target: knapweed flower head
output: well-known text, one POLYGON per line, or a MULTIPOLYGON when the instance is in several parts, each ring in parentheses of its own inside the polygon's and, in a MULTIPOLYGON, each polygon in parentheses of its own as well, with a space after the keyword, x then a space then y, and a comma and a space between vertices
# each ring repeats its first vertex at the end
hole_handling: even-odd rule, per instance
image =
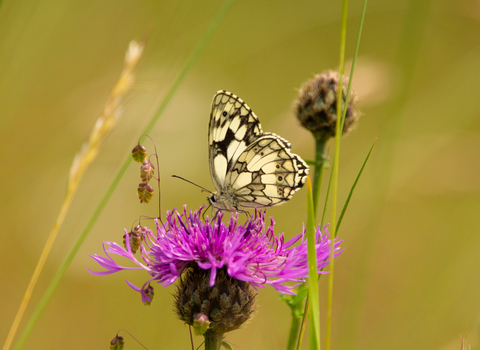
MULTIPOLYGON (((327 71, 320 74, 316 74, 311 80, 307 81, 299 91, 298 97, 294 104, 294 111, 302 126, 312 132, 316 139, 328 139, 335 136, 336 132, 337 110, 337 98, 340 81, 340 73, 332 71, 327 71)), ((355 108, 357 101, 357 97, 352 88, 346 107, 346 112, 342 134, 344 135, 353 129, 359 117, 359 113, 355 108)), ((342 110, 345 106, 348 86, 348 78, 343 76, 342 97, 342 110)))
MULTIPOLYGON (((185 206, 182 214, 175 210, 167 212, 165 224, 156 223, 156 232, 146 229, 143 241, 140 246, 140 258, 135 257, 127 238, 125 248, 114 242, 104 242, 105 257, 97 255, 91 256, 107 271, 91 273, 99 275, 111 274, 123 270, 144 269, 151 275, 142 288, 138 288, 127 282, 133 288, 142 293, 144 300, 149 298, 143 292, 153 280, 165 286, 171 285, 190 267, 197 266, 201 269, 209 271, 209 286, 214 287, 218 271, 223 268, 229 277, 248 283, 256 289, 270 285, 281 293, 294 294, 292 288, 303 282, 308 275, 307 244, 304 231, 286 242, 283 234, 274 235, 274 222, 271 217, 268 228, 265 224, 265 213, 258 211, 243 224, 238 223, 238 214, 232 214, 228 224, 222 222, 223 212, 218 212, 213 221, 207 217, 204 222, 201 218, 201 210, 188 212, 185 206), (137 267, 121 266, 112 258, 112 254, 127 258, 135 263, 137 267)), ((328 265, 330 256, 330 241, 325 227, 323 233, 320 229, 316 230, 318 273, 326 273, 320 270, 328 265)), ((335 256, 340 255, 339 240, 335 244, 335 256)))
MULTIPOLYGON (((293 288, 304 281, 308 275, 307 242, 304 236, 305 230, 286 242, 283 234, 274 235, 274 221, 270 218, 270 226, 265 226, 265 213, 258 211, 243 224, 238 223, 238 213, 232 213, 228 223, 222 223, 223 213, 218 211, 214 219, 201 220, 202 209, 192 212, 184 207, 183 214, 174 210, 167 212, 165 224, 156 223, 156 232, 143 228, 139 247, 140 257, 136 258, 127 231, 125 235, 125 248, 114 242, 104 242, 105 257, 97 255, 92 257, 107 271, 92 273, 102 275, 130 269, 145 269, 152 277, 140 288, 126 281, 133 289, 141 293, 144 304, 149 305, 153 297, 153 289, 150 283, 156 281, 164 286, 170 285, 179 279, 175 296, 175 312, 181 320, 194 327, 196 334, 203 334, 207 339, 214 338, 222 339, 224 333, 237 329, 250 318, 254 310, 255 294, 252 288, 256 289, 270 285, 280 292, 288 294, 295 294, 293 288), (113 253, 127 258, 135 263, 137 267, 128 267, 120 265, 112 258, 113 253)), ((316 233, 316 243, 318 272, 329 263, 331 249, 327 231, 318 229, 316 233)), ((334 248, 334 256, 341 254, 338 240, 334 248)))

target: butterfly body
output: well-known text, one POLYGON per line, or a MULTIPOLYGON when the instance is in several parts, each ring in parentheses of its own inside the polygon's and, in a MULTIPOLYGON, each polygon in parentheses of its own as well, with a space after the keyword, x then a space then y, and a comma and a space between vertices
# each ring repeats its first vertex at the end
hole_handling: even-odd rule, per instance
POLYGON ((220 210, 235 211, 257 207, 268 207, 282 204, 289 200, 298 189, 302 188, 308 174, 308 166, 299 156, 290 152, 291 144, 276 134, 263 132, 258 118, 242 99, 229 92, 220 89, 213 98, 209 127, 209 152, 210 172, 217 192, 212 195, 209 199, 212 206, 220 210))

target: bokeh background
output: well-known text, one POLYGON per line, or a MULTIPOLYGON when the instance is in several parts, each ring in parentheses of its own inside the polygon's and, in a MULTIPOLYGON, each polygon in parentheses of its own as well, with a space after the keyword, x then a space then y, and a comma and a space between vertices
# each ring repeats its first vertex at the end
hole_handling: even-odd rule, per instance
MULTIPOLYGON (((375 137, 378 142, 355 192, 339 234, 345 250, 336 262, 333 326, 333 349, 459 349, 463 333, 474 350, 479 348, 480 286, 480 103, 480 0, 400 1, 370 0, 353 83, 362 115, 358 128, 342 141, 339 200, 342 204, 375 137)), ((37 260, 63 200, 69 168, 77 151, 87 138, 123 66, 123 56, 130 40, 148 38, 143 56, 136 70, 137 80, 123 103, 124 113, 94 163, 87 171, 27 310, 27 318, 65 256, 180 71, 186 59, 221 7, 223 1, 22 1, 4 0, 0 7, 0 181, 2 237, 0 260, 0 338, 3 343, 37 260)), ((226 89, 242 97, 261 119, 264 130, 280 134, 293 143, 293 151, 306 159, 313 159, 313 137, 299 126, 290 107, 302 82, 325 69, 338 69, 341 1, 248 1, 236 1, 179 89, 151 135, 159 152, 162 181, 161 197, 164 210, 186 204, 194 209, 206 204, 205 192, 169 176, 175 173, 213 190, 208 168, 207 129, 211 99, 217 90, 226 89)), ((25 345, 25 349, 105 349, 118 330, 126 329, 150 349, 190 349, 188 329, 172 313, 173 288, 156 285, 154 302, 149 308, 142 305, 139 295, 126 285, 125 278, 140 286, 148 278, 146 272, 126 272, 103 277, 91 275, 85 269, 99 269, 89 254, 102 253, 102 241, 120 241, 124 231, 141 215, 157 216, 157 205, 140 205, 137 199, 138 167, 132 164, 74 261, 25 345)), ((236 349, 285 349, 290 320, 289 309, 278 300, 278 293, 268 287, 259 293, 257 313, 250 323, 226 336, 236 349)), ((276 230, 290 237, 299 233, 305 220, 306 190, 302 190, 286 205, 267 210, 276 220, 276 230)), ((351 63, 363 2, 350 0, 346 57, 351 63)), ((128 349, 142 349, 128 335, 128 349)), ((321 300, 325 300, 325 279, 321 280, 321 300)))

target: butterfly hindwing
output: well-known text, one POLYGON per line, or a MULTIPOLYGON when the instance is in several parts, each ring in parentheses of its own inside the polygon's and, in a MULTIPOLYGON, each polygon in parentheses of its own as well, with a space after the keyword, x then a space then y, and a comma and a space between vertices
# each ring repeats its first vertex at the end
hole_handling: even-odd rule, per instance
POLYGON ((260 138, 247 149, 239 158, 227 176, 226 183, 230 184, 230 190, 238 202, 241 207, 263 207, 272 206, 284 203, 292 197, 294 193, 302 187, 307 175, 308 165, 298 156, 289 152, 288 142, 273 133, 260 138))
POLYGON ((259 120, 250 108, 240 98, 229 92, 221 90, 214 96, 210 118, 209 131, 209 151, 210 171, 217 193, 210 198, 212 205, 220 210, 239 210, 239 208, 266 207, 282 204, 291 198, 293 194, 303 186, 308 173, 308 166, 299 156, 290 152, 291 144, 287 141, 274 133, 263 133, 259 120))

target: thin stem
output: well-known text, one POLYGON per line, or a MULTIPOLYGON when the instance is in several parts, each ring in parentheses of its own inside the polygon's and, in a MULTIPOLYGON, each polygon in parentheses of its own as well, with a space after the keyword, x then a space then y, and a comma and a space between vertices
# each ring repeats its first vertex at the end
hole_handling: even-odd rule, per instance
MULTIPOLYGON (((15 345, 15 350, 22 348, 30 333, 40 316, 73 259, 109 200, 132 160, 130 154, 121 167, 115 178, 91 217, 83 231, 75 243, 72 249, 52 280, 33 313, 19 339, 15 345)), ((149 134, 152 130, 155 124, 164 111, 180 85, 187 74, 191 69, 203 50, 210 40, 219 25, 235 0, 227 0, 220 10, 209 28, 187 59, 179 74, 156 113, 142 134, 149 134)))
POLYGON ((343 0, 341 36, 340 45, 339 83, 337 99, 337 115, 335 141, 335 155, 332 172, 333 172, 332 193, 332 207, 331 236, 330 269, 328 281, 328 291, 326 333, 326 350, 330 350, 331 344, 331 328, 332 320, 333 298, 334 258, 334 240, 333 238, 336 231, 336 212, 338 192, 338 182, 340 147, 340 142, 342 134, 341 128, 343 115, 342 111, 343 93, 343 79, 345 60, 346 30, 347 24, 348 0, 343 0))
POLYGON ((296 349, 299 350, 301 347, 303 339, 305 329, 306 321, 309 311, 309 307, 310 303, 309 301, 310 295, 308 294, 305 300, 304 311, 300 326, 300 330, 296 346, 296 349))

